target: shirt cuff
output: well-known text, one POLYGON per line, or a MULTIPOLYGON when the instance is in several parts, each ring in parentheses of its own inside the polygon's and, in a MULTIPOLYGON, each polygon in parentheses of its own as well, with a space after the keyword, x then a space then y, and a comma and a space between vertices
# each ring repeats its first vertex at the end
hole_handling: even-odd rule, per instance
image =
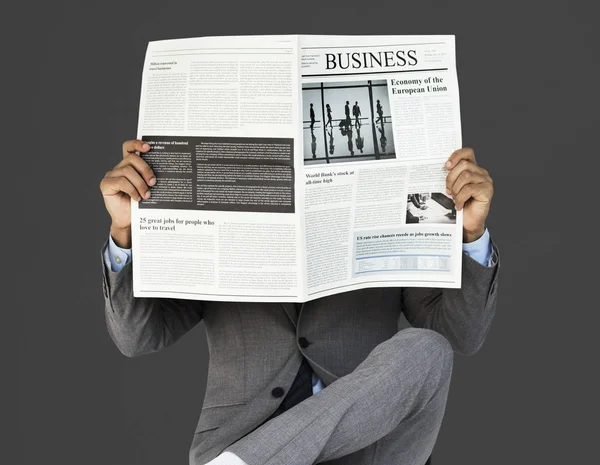
POLYGON ((214 459, 207 463, 206 465, 249 465, 242 460, 236 455, 230 452, 225 451, 214 459))
POLYGON ((109 238, 108 245, 104 252, 105 262, 107 266, 114 272, 119 272, 131 259, 132 252, 130 248, 122 248, 116 245, 113 240, 111 235, 109 233, 109 238))
POLYGON ((493 266, 492 253, 492 249, 490 239, 490 235, 488 229, 486 228, 483 235, 477 240, 470 243, 463 243, 463 252, 482 265, 487 266, 493 266))

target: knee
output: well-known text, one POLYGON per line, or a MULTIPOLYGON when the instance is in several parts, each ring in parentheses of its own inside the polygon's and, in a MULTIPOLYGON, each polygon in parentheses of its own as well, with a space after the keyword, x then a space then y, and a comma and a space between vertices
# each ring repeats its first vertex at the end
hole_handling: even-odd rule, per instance
POLYGON ((437 352, 441 353, 445 355, 454 353, 451 345, 447 338, 438 332, 433 330, 420 328, 408 328, 398 333, 404 332, 426 351, 437 352))
POLYGON ((407 328, 397 333, 390 341, 393 341, 392 348, 396 355, 403 353, 422 367, 441 372, 442 377, 449 377, 452 370, 454 353, 450 342, 441 334, 433 330, 417 328, 407 328))

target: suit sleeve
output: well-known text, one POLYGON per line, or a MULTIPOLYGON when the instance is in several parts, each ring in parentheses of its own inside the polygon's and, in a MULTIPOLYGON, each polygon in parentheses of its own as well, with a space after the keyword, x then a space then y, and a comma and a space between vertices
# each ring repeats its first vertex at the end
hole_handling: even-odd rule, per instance
POLYGON ((415 327, 424 328, 434 330, 445 336, 451 344, 455 352, 465 355, 472 355, 480 349, 489 331, 496 307, 498 278, 500 266, 499 252, 494 243, 491 242, 494 260, 493 266, 486 266, 479 263, 465 253, 462 254, 462 288, 455 289, 402 288, 402 309, 409 323, 415 327))
POLYGON ((202 320, 203 314, 202 302, 190 300, 161 298, 133 298, 132 261, 128 262, 120 271, 115 272, 106 266, 104 252, 108 244, 108 239, 102 249, 101 256, 103 280, 103 291, 105 302, 105 313, 108 331, 115 344, 124 355, 131 357, 158 351, 172 344, 202 320))

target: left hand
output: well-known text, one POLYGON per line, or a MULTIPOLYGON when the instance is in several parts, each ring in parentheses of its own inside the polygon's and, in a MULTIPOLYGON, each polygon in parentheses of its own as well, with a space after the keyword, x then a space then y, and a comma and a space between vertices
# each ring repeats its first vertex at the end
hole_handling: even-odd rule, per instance
POLYGON ((493 182, 487 171, 477 165, 474 152, 471 148, 463 148, 454 152, 450 157, 445 166, 449 171, 446 180, 446 193, 452 196, 457 210, 463 210, 463 242, 473 242, 481 237, 485 231, 485 221, 488 215, 494 191, 493 182))

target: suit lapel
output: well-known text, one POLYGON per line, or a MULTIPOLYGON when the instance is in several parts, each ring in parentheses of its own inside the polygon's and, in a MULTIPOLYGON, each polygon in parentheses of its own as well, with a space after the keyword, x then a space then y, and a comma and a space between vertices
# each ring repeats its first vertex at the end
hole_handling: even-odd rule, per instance
POLYGON ((294 303, 281 303, 281 304, 290 320, 291 320, 292 324, 296 327, 298 317, 295 305, 294 303))

